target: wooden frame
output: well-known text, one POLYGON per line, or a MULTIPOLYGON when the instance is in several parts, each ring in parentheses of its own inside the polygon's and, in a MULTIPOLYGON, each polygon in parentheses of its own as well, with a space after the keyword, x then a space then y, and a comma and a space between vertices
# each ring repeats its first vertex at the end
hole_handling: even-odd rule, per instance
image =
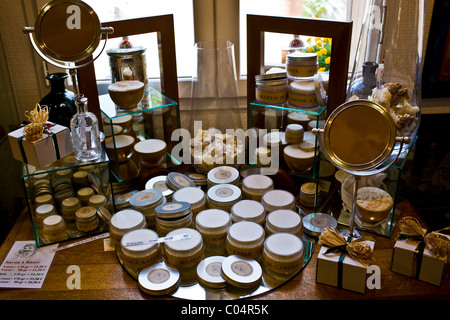
MULTIPOLYGON (((108 22, 102 23, 102 27, 110 27, 114 28, 114 32, 108 38, 120 38, 127 36, 157 32, 157 38, 159 49, 161 85, 161 92, 168 97, 177 102, 177 112, 179 112, 179 99, 176 60, 175 42, 173 14, 158 16, 108 22)), ((86 96, 89 100, 89 110, 95 114, 101 120, 101 114, 94 65, 93 63, 79 69, 77 74, 80 92, 86 96)), ((80 64, 87 62, 83 61, 80 64)))
POLYGON ((247 15, 247 93, 248 123, 250 123, 250 103, 255 101, 255 76, 264 73, 264 32, 272 32, 277 33, 306 35, 331 38, 333 42, 331 55, 332 61, 330 68, 330 72, 328 88, 328 100, 327 109, 328 114, 345 101, 346 94, 352 26, 352 22, 344 22, 298 18, 267 16, 251 15, 247 15))

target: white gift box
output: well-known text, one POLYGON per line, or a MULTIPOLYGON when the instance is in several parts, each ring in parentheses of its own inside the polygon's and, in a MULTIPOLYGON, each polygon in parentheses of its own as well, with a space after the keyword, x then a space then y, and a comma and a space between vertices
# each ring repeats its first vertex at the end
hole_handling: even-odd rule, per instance
MULTIPOLYGON (((361 293, 365 293, 367 277, 367 269, 368 267, 353 259, 345 252, 342 262, 339 262, 342 252, 338 251, 325 254, 329 248, 325 246, 322 246, 318 255, 316 273, 316 282, 344 289, 361 293), (338 266, 341 264, 341 268, 338 266)), ((369 244, 373 250, 375 242, 371 241, 364 241, 369 244)))
POLYGON ((42 168, 74 152, 70 132, 68 128, 57 124, 48 123, 48 133, 44 133, 42 138, 33 142, 27 141, 23 136, 24 127, 18 129, 8 134, 8 137, 14 158, 18 160, 31 165, 37 168, 42 168))
POLYGON ((435 285, 440 286, 446 270, 447 258, 437 258, 430 249, 425 248, 421 254, 418 249, 420 241, 409 240, 397 240, 394 246, 391 265, 391 271, 398 273, 435 285))

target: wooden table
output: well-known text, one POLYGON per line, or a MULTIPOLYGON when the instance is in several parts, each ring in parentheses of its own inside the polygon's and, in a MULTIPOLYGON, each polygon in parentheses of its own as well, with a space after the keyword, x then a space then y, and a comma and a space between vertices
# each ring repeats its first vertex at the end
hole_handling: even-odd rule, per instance
MULTIPOLYGON (((81 299, 96 300, 128 300, 173 299, 167 296, 154 297, 141 293, 135 280, 128 275, 121 266, 114 251, 105 251, 102 238, 85 244, 56 252, 54 259, 41 289, 0 289, 0 300, 77 300, 81 299), (66 283, 69 276, 67 270, 69 265, 76 265, 80 267, 81 273, 81 289, 68 289, 66 283)), ((316 283, 315 276, 318 246, 316 246, 313 256, 303 271, 290 281, 275 290, 251 299, 260 301, 269 300, 345 300, 378 299, 450 299, 450 274, 446 274, 441 287, 434 286, 390 271, 390 267, 394 238, 390 239, 381 236, 373 235, 376 240, 374 255, 376 260, 375 264, 381 268, 381 289, 366 290, 365 295, 316 283)), ((33 240, 28 213, 24 212, 21 216, 0 248, 0 261, 3 261, 15 241, 33 240)), ((408 201, 398 204, 402 209, 402 215, 418 215, 408 201)), ((393 238, 397 234, 395 230, 393 238)))

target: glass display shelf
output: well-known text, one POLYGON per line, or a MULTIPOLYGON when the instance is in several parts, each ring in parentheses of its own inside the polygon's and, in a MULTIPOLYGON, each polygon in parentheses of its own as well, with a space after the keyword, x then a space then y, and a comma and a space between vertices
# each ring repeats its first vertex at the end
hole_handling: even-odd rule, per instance
MULTIPOLYGON (((393 165, 380 175, 380 179, 383 178, 381 185, 382 189, 388 192, 393 199, 393 206, 390 212, 385 219, 375 223, 371 223, 364 221, 356 213, 355 220, 355 226, 357 229, 387 237, 391 237, 392 233, 401 213, 397 208, 397 204, 399 201, 399 188, 403 178, 409 174, 410 174, 411 167, 407 164, 414 151, 416 142, 418 137, 416 136, 408 148, 403 148, 398 158, 393 165)), ((347 205, 344 204, 339 215, 338 223, 345 226, 349 225, 351 208, 347 205)), ((343 190, 339 190, 338 195, 342 200, 343 190)), ((394 150, 393 155, 398 154, 398 150, 394 150)), ((359 188, 364 187, 364 185, 359 185, 359 188)), ((385 162, 390 163, 389 159, 385 162)))
MULTIPOLYGON (((234 300, 254 297, 268 293, 275 290, 295 277, 302 272, 310 260, 314 251, 316 240, 303 234, 302 240, 304 247, 304 257, 303 264, 300 270, 294 273, 286 275, 275 274, 266 268, 261 262, 261 258, 256 259, 261 266, 263 274, 260 281, 255 286, 248 288, 239 288, 230 284, 222 288, 210 288, 198 282, 196 272, 196 267, 188 270, 180 270, 180 285, 169 295, 175 298, 189 300, 234 300)), ((139 275, 140 269, 132 269, 123 264, 118 254, 118 259, 124 269, 131 277, 137 281, 139 275)), ((217 253, 205 251, 205 258, 209 256, 218 255, 217 253)), ((164 261, 163 257, 160 261, 164 261)))
POLYGON ((80 161, 72 154, 65 157, 44 168, 38 170, 34 167, 27 164, 21 165, 21 176, 27 204, 31 219, 32 229, 37 247, 102 233, 108 230, 108 220, 113 212, 114 202, 110 178, 109 159, 104 152, 99 160, 85 162, 80 161), (95 214, 93 214, 90 226, 84 229, 77 225, 75 211, 79 208, 88 206, 95 207, 95 214), (49 215, 54 215, 63 217, 59 226, 61 233, 57 237, 51 232, 44 231, 44 219, 49 215), (71 198, 70 204, 63 200, 71 198), (94 195, 99 195, 94 199, 90 199, 94 195))
POLYGON ((172 141, 171 137, 173 132, 180 127, 180 122, 177 102, 171 99, 152 87, 146 86, 143 98, 136 108, 125 110, 120 109, 111 99, 109 94, 99 95, 100 106, 102 117, 103 130, 105 134, 105 148, 110 158, 111 166, 111 172, 118 182, 127 181, 137 177, 142 169, 143 165, 140 160, 136 155, 133 148, 135 144, 141 141, 153 139, 166 142, 166 150, 164 158, 159 166, 166 168, 170 168, 180 164, 175 158, 170 155, 170 152, 178 141, 172 141))

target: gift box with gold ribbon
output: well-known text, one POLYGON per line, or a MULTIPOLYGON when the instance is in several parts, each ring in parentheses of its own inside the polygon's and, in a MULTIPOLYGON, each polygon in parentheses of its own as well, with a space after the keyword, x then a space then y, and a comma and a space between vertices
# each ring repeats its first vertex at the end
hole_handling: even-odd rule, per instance
POLYGON ((445 228, 437 231, 428 231, 422 227, 415 217, 404 217, 399 222, 400 232, 396 239, 393 251, 391 266, 392 271, 398 273, 435 285, 440 286, 446 270, 448 255, 450 252, 450 227, 445 228))
POLYGON ((364 237, 353 240, 343 236, 334 228, 329 227, 322 230, 318 243, 322 245, 318 255, 316 274, 316 282, 340 288, 365 294, 367 276, 367 270, 373 259, 373 251, 375 243, 374 239, 370 237, 364 237))
POLYGON ((9 133, 8 136, 13 156, 15 159, 31 165, 37 168, 42 168, 60 159, 73 152, 73 147, 69 128, 56 124, 48 122, 48 111, 47 107, 41 107, 38 105, 31 111, 26 113, 29 123, 27 125, 9 133))

